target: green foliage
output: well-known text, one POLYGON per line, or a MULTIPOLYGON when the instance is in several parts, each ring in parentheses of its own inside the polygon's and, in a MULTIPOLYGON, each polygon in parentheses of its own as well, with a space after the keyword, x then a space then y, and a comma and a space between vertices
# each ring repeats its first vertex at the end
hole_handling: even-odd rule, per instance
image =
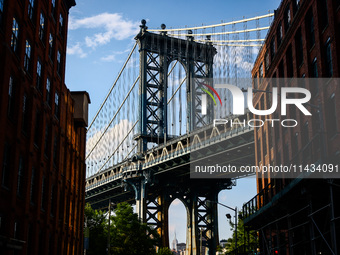
POLYGON ((157 255, 173 255, 173 252, 167 247, 162 247, 158 250, 157 255))
POLYGON ((157 232, 152 229, 144 223, 141 223, 138 218, 137 214, 133 213, 133 208, 127 203, 118 204, 115 210, 115 216, 110 217, 112 221, 111 234, 111 254, 120 255, 135 255, 139 254, 148 255, 154 255, 155 253, 154 245, 156 245, 158 240, 158 236, 157 232))
MULTIPOLYGON (((237 246, 239 250, 241 250, 246 253, 252 252, 254 246, 258 248, 258 240, 256 231, 250 231, 249 234, 249 245, 248 242, 248 230, 245 231, 245 227, 244 225, 243 218, 244 218, 242 213, 238 214, 242 217, 238 217, 237 232, 237 246)), ((233 253, 229 253, 235 250, 235 239, 236 241, 235 231, 234 231, 232 236, 233 237, 226 240, 228 241, 225 246, 227 250, 226 254, 235 254, 233 253)), ((230 224, 233 230, 234 230, 234 228, 233 224, 230 224)))
POLYGON ((106 254, 107 240, 107 224, 108 222, 103 212, 101 211, 93 210, 89 204, 88 203, 85 207, 85 220, 90 233, 89 244, 89 248, 87 251, 87 255, 89 255, 106 254))

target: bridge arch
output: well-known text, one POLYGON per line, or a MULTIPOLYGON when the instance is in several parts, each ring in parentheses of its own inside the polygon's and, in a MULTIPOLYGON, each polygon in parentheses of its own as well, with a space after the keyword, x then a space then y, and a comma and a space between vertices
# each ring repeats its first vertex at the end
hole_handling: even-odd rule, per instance
POLYGON ((167 134, 172 137, 181 135, 187 133, 188 121, 187 117, 188 115, 187 111, 188 107, 187 105, 188 103, 187 96, 188 86, 188 72, 186 67, 182 60, 175 57, 168 65, 167 88, 167 122, 167 134))
POLYGON ((187 234, 188 226, 188 222, 190 219, 190 214, 186 202, 179 198, 175 198, 170 202, 168 210, 168 222, 169 230, 168 228, 169 236, 169 248, 173 250, 174 240, 180 237, 180 238, 177 243, 181 243, 183 242, 187 244, 188 242, 188 232, 187 234), (185 234, 184 239, 183 241, 183 237, 180 233, 184 232, 185 234), (181 221, 181 223, 180 224, 177 222, 181 221), (183 222, 183 218, 185 219, 183 222))

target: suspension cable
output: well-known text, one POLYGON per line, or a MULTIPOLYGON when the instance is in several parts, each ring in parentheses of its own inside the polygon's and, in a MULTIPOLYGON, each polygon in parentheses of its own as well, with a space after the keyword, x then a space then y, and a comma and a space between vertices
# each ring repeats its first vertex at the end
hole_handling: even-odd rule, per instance
POLYGON ((106 127, 104 131, 103 131, 101 135, 95 144, 92 148, 91 150, 87 155, 85 159, 86 160, 90 155, 98 144, 102 138, 103 137, 110 126, 115 118, 118 114, 121 109, 129 96, 131 93, 136 84, 140 77, 139 75, 130 89, 128 93, 121 104, 117 110, 115 114, 111 119, 109 123, 106 127))
POLYGON ((212 28, 217 27, 224 26, 241 23, 255 20, 260 19, 266 18, 274 16, 274 13, 270 13, 265 15, 249 18, 225 23, 210 25, 195 27, 187 28, 183 28, 165 29, 152 29, 147 31, 154 32, 161 32, 168 31, 166 32, 175 31, 181 31, 192 30, 196 30, 208 28, 212 28))
POLYGON ((137 45, 137 43, 136 41, 131 51, 128 56, 128 57, 120 71, 115 81, 109 91, 106 97, 100 107, 96 114, 91 123, 87 129, 87 131, 90 130, 91 127, 95 120, 98 116, 103 107, 112 91, 119 79, 121 75, 125 69, 125 68, 133 53, 137 45))
POLYGON ((134 128, 139 121, 140 120, 137 120, 132 127, 128 132, 126 135, 119 144, 114 151, 103 164, 97 172, 98 174, 100 171, 107 163, 113 156, 120 147, 122 144, 126 139, 134 128))

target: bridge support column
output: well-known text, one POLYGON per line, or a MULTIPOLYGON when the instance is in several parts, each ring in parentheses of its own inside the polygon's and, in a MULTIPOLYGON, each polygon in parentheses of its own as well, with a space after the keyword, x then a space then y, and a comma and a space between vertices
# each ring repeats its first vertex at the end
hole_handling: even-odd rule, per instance
POLYGON ((144 180, 141 180, 139 185, 139 190, 137 190, 136 209, 136 211, 140 219, 144 222, 146 221, 146 184, 144 180))
MULTIPOLYGON (((146 207, 147 181, 144 177, 133 180, 124 180, 124 184, 125 183, 129 185, 133 188, 135 194, 136 208, 136 212, 141 220, 146 223, 146 207)), ((125 191, 127 188, 127 186, 125 186, 125 191)))
POLYGON ((203 254, 210 255, 215 255, 218 242, 218 226, 217 209, 217 205, 215 202, 218 198, 218 192, 213 191, 208 194, 201 196, 197 193, 192 196, 191 202, 188 209, 188 217, 187 240, 187 255, 199 255, 203 254))

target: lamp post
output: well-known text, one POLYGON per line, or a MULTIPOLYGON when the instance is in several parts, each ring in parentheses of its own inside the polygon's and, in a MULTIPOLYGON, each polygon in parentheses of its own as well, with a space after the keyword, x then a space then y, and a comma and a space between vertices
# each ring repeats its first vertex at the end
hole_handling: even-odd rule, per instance
MULTIPOLYGON (((229 206, 223 204, 217 201, 205 200, 208 202, 210 202, 218 204, 231 210, 235 212, 235 220, 234 224, 235 228, 235 249, 237 249, 237 211, 238 213, 237 207, 233 208, 229 206)), ((227 220, 228 218, 231 222, 231 216, 230 214, 226 214, 227 220)))

